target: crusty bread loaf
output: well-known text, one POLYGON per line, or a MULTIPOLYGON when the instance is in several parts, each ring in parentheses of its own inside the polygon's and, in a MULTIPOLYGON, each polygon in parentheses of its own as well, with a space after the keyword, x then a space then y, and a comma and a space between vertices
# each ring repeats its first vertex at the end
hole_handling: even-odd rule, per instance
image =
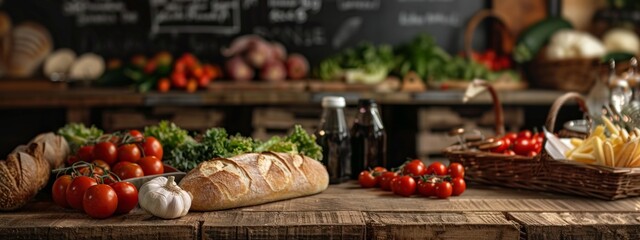
POLYGON ((53 47, 53 43, 50 35, 47 29, 43 26, 34 22, 24 22, 12 29, 12 42, 10 55, 8 59, 8 74, 12 77, 31 77, 37 68, 51 51, 53 47))
POLYGON ((43 143, 30 143, 24 151, 20 151, 14 152, 8 155, 6 160, 0 160, 0 210, 4 211, 17 209, 23 206, 32 198, 37 194, 37 192, 45 186, 49 178, 50 170, 50 165, 44 158, 45 148, 43 143))
POLYGON ((70 148, 67 142, 64 137, 57 135, 51 132, 40 134, 30 141, 30 143, 38 143, 36 142, 44 143, 44 158, 50 165, 51 169, 55 169, 63 166, 65 161, 70 153, 70 148))
POLYGON ((179 185, 185 190, 190 192, 193 196, 191 210, 206 211, 226 209, 259 204, 314 194, 321 192, 328 187, 328 174, 325 168, 319 161, 297 154, 266 152, 264 153, 252 153, 239 155, 231 158, 219 158, 204 162, 200 164, 183 178, 179 185))

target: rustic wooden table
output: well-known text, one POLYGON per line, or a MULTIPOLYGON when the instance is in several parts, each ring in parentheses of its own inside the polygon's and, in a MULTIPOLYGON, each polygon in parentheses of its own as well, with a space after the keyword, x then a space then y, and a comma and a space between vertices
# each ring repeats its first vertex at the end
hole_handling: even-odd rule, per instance
POLYGON ((640 198, 607 201, 544 193, 477 186, 472 186, 461 196, 443 200, 418 197, 403 198, 377 189, 362 189, 353 182, 330 186, 325 192, 312 196, 226 211, 188 213, 186 217, 174 220, 163 220, 152 216, 137 207, 131 213, 102 220, 95 220, 82 213, 58 207, 45 199, 32 202, 19 211, 0 214, 0 239, 224 239, 398 239, 632 239, 640 239, 640 198))

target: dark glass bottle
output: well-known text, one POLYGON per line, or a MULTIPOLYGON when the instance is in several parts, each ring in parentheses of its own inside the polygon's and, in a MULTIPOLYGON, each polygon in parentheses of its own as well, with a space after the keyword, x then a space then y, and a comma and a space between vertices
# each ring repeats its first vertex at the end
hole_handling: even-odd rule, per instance
POLYGON ((322 101, 323 111, 319 127, 315 134, 317 138, 317 143, 323 148, 323 155, 322 164, 326 167, 329 174, 330 184, 342 183, 348 180, 351 173, 350 161, 351 157, 350 136, 343 109, 345 106, 345 99, 342 97, 330 97, 324 97, 322 101))
POLYGON ((353 125, 351 131, 352 158, 351 162, 352 170, 351 178, 356 180, 361 171, 378 166, 387 167, 386 152, 386 134, 378 109, 377 105, 372 99, 363 99, 359 101, 359 108, 353 125))

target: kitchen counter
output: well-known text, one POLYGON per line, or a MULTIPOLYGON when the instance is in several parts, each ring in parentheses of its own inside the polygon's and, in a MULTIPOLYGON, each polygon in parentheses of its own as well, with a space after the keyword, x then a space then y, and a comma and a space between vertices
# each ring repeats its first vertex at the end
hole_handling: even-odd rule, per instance
POLYGON ((277 238, 300 239, 424 239, 428 238, 461 239, 640 239, 640 198, 607 201, 562 195, 470 185, 462 196, 445 199, 431 199, 415 196, 408 198, 401 197, 376 189, 362 189, 354 182, 331 186, 321 194, 232 210, 211 212, 193 212, 182 218, 173 220, 164 220, 151 216, 139 208, 134 209, 131 213, 102 220, 95 220, 80 212, 61 208, 46 199, 36 200, 19 211, 0 214, 0 239, 115 239, 273 239, 277 238))

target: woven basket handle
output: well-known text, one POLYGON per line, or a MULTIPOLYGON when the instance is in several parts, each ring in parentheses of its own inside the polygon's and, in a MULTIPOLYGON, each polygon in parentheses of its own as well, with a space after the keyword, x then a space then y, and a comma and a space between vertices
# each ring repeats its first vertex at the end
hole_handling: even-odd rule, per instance
POLYGON ((504 20, 504 18, 495 12, 487 9, 484 9, 477 12, 472 16, 467 24, 464 34, 464 48, 467 58, 471 58, 473 51, 472 45, 474 33, 479 24, 486 18, 491 18, 496 19, 499 24, 498 25, 501 29, 501 41, 502 47, 500 50, 505 54, 510 54, 513 48, 514 41, 512 36, 509 31, 509 29, 504 20))
POLYGON ((554 130, 557 116, 560 109, 568 100, 572 99, 576 101, 583 112, 589 112, 586 106, 584 97, 580 94, 576 92, 567 92, 555 100, 549 111, 546 122, 545 127, 546 125, 547 130, 553 132, 554 130))

